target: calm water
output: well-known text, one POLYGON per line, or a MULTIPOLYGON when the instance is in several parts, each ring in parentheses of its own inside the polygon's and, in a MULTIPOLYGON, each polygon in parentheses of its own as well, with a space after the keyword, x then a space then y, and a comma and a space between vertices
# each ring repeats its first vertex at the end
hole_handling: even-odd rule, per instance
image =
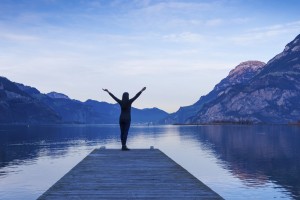
MULTIPOLYGON (((300 126, 148 126, 133 126, 130 130, 128 144, 132 148, 148 148, 152 145, 161 150, 203 182, 226 199, 300 199, 300 126)), ((119 130, 117 125, 103 125, 79 126, 0 126, 0 199, 35 199, 40 195, 95 148, 105 145, 108 148, 119 148, 119 130)))

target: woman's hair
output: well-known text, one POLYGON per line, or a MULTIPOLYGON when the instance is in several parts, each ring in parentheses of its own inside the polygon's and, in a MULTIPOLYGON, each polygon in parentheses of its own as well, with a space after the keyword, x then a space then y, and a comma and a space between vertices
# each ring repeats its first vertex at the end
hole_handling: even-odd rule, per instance
POLYGON ((129 99, 129 93, 128 92, 124 92, 122 96, 122 101, 125 101, 123 100, 128 101, 129 99))

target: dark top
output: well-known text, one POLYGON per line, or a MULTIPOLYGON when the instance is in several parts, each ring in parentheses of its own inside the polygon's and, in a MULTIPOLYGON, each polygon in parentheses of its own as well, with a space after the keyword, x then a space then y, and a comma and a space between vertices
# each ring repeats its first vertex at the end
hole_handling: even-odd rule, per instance
POLYGON ((142 92, 140 90, 133 98, 126 100, 121 100, 116 97, 111 93, 109 91, 109 95, 117 102, 118 102, 121 108, 121 112, 119 120, 120 123, 127 123, 131 121, 131 104, 140 96, 142 92))

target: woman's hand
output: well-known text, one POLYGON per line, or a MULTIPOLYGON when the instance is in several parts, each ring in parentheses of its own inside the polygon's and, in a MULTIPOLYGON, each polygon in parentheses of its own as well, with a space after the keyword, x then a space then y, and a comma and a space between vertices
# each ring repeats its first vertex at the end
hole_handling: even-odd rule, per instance
POLYGON ((146 87, 143 87, 141 91, 142 92, 146 90, 146 87))
POLYGON ((108 92, 109 92, 108 89, 103 89, 103 91, 108 92))

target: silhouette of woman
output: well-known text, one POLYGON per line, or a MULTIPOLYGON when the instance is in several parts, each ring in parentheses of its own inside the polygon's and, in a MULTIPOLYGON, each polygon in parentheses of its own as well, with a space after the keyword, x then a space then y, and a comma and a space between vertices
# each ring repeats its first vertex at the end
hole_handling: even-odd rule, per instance
POLYGON ((121 136, 122 150, 124 151, 129 150, 131 150, 127 148, 126 144, 128 133, 130 127, 131 119, 131 105, 141 94, 145 89, 146 91, 146 87, 145 87, 140 91, 131 99, 129 99, 129 94, 128 92, 124 92, 121 100, 116 97, 110 92, 109 93, 108 89, 103 89, 103 91, 105 91, 119 104, 121 108, 121 112, 119 120, 119 123, 121 132, 121 136))

